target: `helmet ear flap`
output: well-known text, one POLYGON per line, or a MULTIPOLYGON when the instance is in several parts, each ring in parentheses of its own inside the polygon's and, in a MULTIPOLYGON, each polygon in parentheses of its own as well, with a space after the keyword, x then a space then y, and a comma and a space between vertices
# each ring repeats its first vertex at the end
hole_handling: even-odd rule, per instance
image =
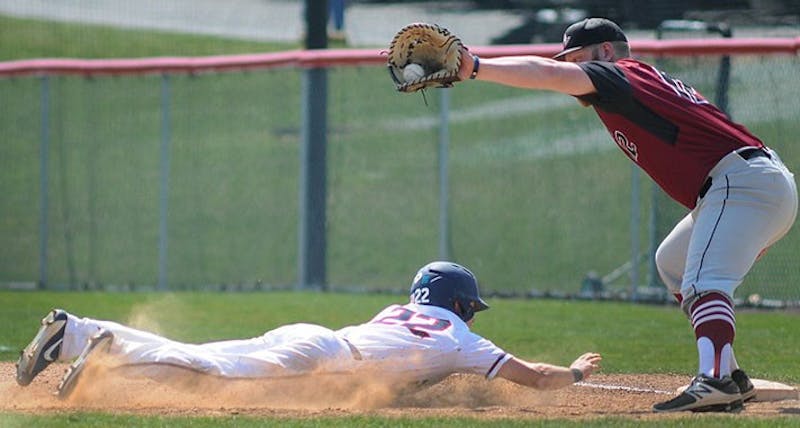
POLYGON ((468 322, 473 318, 476 311, 476 305, 474 301, 458 298, 457 298, 454 304, 455 310, 454 311, 464 322, 468 322))

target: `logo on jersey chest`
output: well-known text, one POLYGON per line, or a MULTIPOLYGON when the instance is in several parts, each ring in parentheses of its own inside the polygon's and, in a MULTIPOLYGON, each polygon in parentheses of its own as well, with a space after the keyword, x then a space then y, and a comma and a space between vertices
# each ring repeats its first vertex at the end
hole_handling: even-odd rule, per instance
POLYGON ((614 139, 618 146, 634 161, 638 161, 638 148, 635 143, 631 141, 620 131, 614 131, 614 139))

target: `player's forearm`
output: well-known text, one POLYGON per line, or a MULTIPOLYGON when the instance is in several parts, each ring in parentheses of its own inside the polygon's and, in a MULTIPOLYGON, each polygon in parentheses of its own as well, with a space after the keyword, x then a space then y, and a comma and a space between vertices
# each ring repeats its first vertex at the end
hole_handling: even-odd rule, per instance
POLYGON ((517 358, 512 358, 498 371, 498 376, 519 384, 541 390, 556 389, 568 386, 576 382, 575 374, 570 368, 542 363, 534 363, 526 362, 517 358))
POLYGON ((535 382, 532 386, 536 388, 545 390, 562 388, 573 384, 576 380, 573 372, 568 367, 557 366, 546 364, 539 363, 535 364, 531 364, 531 368, 540 375, 534 378, 535 382))
POLYGON ((514 56, 506 57, 480 59, 479 69, 475 79, 521 88, 550 90, 573 95, 581 95, 594 91, 594 86, 586 74, 575 64, 556 61, 548 58, 533 56, 514 56))

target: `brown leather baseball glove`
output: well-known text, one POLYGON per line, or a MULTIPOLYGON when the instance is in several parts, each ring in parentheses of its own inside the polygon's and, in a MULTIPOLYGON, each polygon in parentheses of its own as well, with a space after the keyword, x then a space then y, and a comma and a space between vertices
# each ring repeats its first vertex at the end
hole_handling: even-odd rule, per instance
POLYGON ((458 73, 461 62, 461 51, 464 47, 460 39, 446 29, 435 24, 419 23, 412 23, 398 31, 391 42, 388 54, 388 70, 397 90, 403 92, 414 92, 431 87, 444 88, 453 86, 453 82, 459 81, 458 73))

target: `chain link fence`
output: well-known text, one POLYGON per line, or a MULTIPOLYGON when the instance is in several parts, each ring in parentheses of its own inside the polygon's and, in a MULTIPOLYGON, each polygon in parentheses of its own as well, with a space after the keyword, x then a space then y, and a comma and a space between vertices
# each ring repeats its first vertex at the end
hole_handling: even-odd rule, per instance
MULTIPOLYGON (((294 67, 241 72, 103 77, 43 75, 0 79, 0 127, 4 135, 0 160, 0 283, 13 287, 42 285, 52 289, 154 289, 162 280, 170 290, 291 288, 297 286, 302 72, 294 67)), ((340 66, 328 68, 327 281, 330 290, 404 291, 417 267, 444 255, 474 269, 488 294, 579 296, 664 296, 651 262, 653 249, 686 211, 663 195, 621 155, 592 111, 563 95, 506 88, 477 82, 452 89, 404 96, 394 92, 382 66, 340 66), (446 204, 442 205, 442 154, 447 165, 446 204)), ((732 56, 728 100, 729 112, 778 152, 791 170, 800 170, 798 56, 749 54, 732 56)), ((778 301, 800 301, 798 255, 800 231, 796 227, 759 262, 740 290, 778 301)), ((714 100, 721 56, 646 57, 714 100)))

